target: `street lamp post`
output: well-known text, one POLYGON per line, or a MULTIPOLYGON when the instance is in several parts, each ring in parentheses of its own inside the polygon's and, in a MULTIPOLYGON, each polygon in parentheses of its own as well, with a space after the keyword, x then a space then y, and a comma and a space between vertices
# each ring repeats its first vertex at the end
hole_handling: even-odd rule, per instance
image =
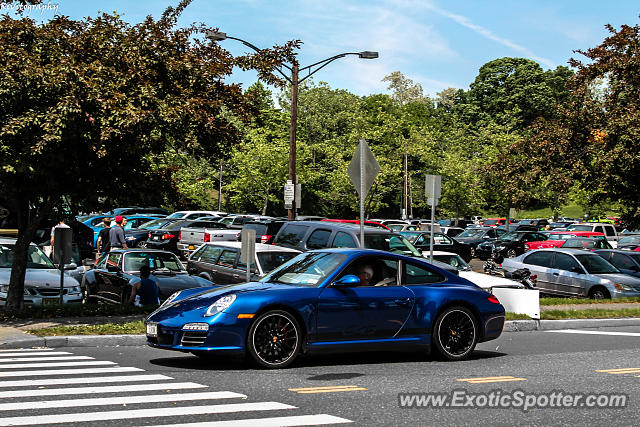
MULTIPOLYGON (((279 68, 275 68, 291 85, 292 89, 291 98, 290 144, 289 151, 289 179, 294 185, 297 184, 296 173, 296 144, 298 88, 299 84, 330 63, 340 58, 350 55, 356 55, 360 58, 365 59, 373 59, 378 58, 378 52, 369 51, 349 52, 340 54, 301 68, 300 69, 298 61, 294 59, 291 65, 285 64, 281 64, 290 71, 291 75, 287 75, 279 68), (300 71, 308 73, 304 77, 299 78, 300 71)), ((225 32, 210 31, 206 34, 211 40, 218 41, 229 39, 238 41, 257 52, 260 52, 260 49, 248 42, 239 38, 228 36, 225 32)), ((296 204, 297 200, 293 199, 291 208, 288 211, 288 219, 293 220, 296 218, 296 204)))

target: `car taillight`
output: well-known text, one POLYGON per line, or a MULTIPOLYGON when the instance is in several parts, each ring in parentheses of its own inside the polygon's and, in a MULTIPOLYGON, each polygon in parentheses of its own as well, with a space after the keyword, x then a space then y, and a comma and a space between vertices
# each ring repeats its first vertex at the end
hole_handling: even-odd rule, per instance
POLYGON ((240 241, 241 239, 241 234, 239 231, 236 235, 236 240, 240 241))
POLYGON ((496 304, 500 304, 500 303, 497 297, 493 295, 491 295, 486 299, 490 302, 496 304))
POLYGON ((148 238, 151 239, 152 235, 152 234, 150 231, 148 234, 148 238))
POLYGON ((537 275, 530 275, 529 278, 533 285, 534 284, 535 286, 537 279, 537 275))
POLYGON ((205 244, 206 242, 210 242, 211 240, 211 236, 210 234, 205 232, 204 235, 204 240, 205 244))
POLYGON ((273 236, 274 235, 262 235, 261 238, 261 243, 264 244, 268 243, 269 241, 273 236))
POLYGON ((181 231, 180 229, 178 236, 178 240, 181 240, 181 231))
POLYGON ((525 243, 524 246, 525 251, 530 251, 531 249, 528 243, 525 243))
POLYGON ((162 240, 164 240, 171 239, 175 237, 175 235, 166 233, 162 235, 162 240))

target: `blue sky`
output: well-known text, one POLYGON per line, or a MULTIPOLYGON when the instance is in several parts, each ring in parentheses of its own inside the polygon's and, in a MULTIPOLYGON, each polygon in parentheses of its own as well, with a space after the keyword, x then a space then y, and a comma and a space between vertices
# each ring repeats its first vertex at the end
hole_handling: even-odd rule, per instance
MULTIPOLYGON (((379 60, 365 60, 349 57, 336 61, 314 75, 315 81, 326 81, 333 88, 346 89, 360 95, 386 92, 386 84, 381 81, 384 76, 394 71, 399 71, 423 86, 425 93, 431 96, 448 87, 468 88, 483 64, 499 57, 526 57, 537 61, 546 69, 566 64, 569 58, 578 56, 572 51, 596 46, 608 35, 604 25, 608 23, 618 28, 621 24, 635 25, 639 22, 640 3, 636 0, 597 1, 593 0, 333 0, 194 0, 182 15, 179 25, 201 22, 261 47, 266 47, 293 39, 301 39, 304 43, 298 56, 302 67, 342 52, 379 51, 379 60)), ((176 5, 179 0, 93 1, 68 0, 58 2, 58 13, 75 18, 94 16, 100 11, 116 11, 132 24, 150 14, 157 18, 168 5, 176 5)), ((248 85, 257 80, 254 73, 235 72, 228 80, 248 85)), ((237 41, 227 40, 220 43, 234 54, 242 54, 247 49, 237 41)), ((47 19, 53 15, 52 11, 32 11, 31 17, 47 19)))

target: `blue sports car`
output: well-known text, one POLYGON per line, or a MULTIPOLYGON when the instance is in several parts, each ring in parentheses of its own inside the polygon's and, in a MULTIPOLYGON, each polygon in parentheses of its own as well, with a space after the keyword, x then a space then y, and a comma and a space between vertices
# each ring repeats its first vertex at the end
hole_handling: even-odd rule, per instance
POLYGON ((188 289, 177 292, 146 319, 147 342, 152 347, 193 353, 199 356, 215 353, 246 354, 260 366, 267 368, 281 368, 291 364, 300 353, 333 352, 406 348, 431 349, 446 360, 460 360, 469 356, 477 343, 497 338, 502 332, 506 311, 496 298, 465 279, 431 265, 424 260, 382 251, 362 249, 329 249, 303 253, 277 268, 259 281, 222 287, 188 289))

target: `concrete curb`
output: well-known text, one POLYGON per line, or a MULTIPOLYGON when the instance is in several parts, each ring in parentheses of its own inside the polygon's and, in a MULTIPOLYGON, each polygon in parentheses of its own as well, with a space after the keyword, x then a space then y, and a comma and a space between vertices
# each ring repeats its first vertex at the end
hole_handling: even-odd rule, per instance
MULTIPOLYGON (((16 336, 11 336, 0 340, 0 349, 9 349, 43 347, 53 348, 70 347, 106 347, 129 346, 146 346, 146 335, 88 335, 66 336, 38 337, 25 334, 16 336)), ((569 329, 579 329, 609 327, 640 326, 640 318, 619 318, 617 319, 578 319, 556 320, 514 320, 505 322, 503 332, 516 332, 539 331, 569 329)))
POLYGON ((506 321, 503 332, 515 332, 528 331, 546 330, 579 329, 609 327, 640 326, 640 318, 615 318, 613 319, 575 319, 553 320, 518 320, 506 321))

